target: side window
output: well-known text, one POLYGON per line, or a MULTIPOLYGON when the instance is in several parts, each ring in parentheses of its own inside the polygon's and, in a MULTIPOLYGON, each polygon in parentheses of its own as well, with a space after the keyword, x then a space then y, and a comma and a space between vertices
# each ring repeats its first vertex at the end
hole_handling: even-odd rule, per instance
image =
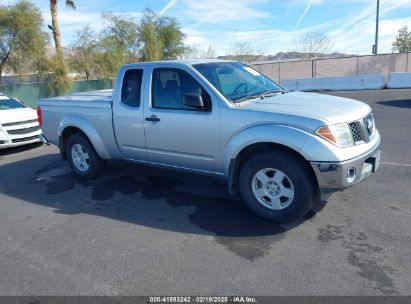
POLYGON ((131 69, 126 71, 123 80, 122 88, 121 93, 121 102, 131 107, 137 108, 140 106, 141 90, 142 78, 143 74, 143 70, 139 69, 131 69))
POLYGON ((182 70, 173 68, 159 68, 153 70, 152 89, 152 103, 154 108, 174 109, 191 110, 211 110, 211 99, 209 95, 195 79, 188 73, 182 70), (199 96, 204 104, 204 108, 195 107, 186 105, 185 101, 192 100, 193 96, 198 98, 199 96))

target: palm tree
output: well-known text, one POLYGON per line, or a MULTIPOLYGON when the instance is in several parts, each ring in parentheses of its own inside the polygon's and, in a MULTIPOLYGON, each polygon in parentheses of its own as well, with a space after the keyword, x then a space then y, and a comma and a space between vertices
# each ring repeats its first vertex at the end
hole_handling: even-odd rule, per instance
MULTIPOLYGON (((61 35, 59 30, 58 21, 58 17, 57 4, 58 0, 50 0, 50 8, 52 20, 52 28, 53 38, 55 43, 56 53, 57 55, 62 57, 63 55, 61 43, 61 35)), ((66 0, 65 3, 66 6, 72 8, 74 11, 76 8, 75 4, 73 0, 66 0)))

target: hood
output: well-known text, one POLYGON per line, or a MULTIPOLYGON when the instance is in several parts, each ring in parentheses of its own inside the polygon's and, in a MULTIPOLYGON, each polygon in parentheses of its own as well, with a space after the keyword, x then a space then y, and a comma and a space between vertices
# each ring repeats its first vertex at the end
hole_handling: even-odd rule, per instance
POLYGON ((0 110, 0 124, 15 122, 30 120, 37 119, 37 115, 36 111, 30 108, 20 108, 18 109, 14 109, 0 110))
POLYGON ((361 119, 369 113, 371 109, 368 105, 360 101, 339 97, 314 93, 296 92, 285 93, 263 99, 242 104, 240 103, 239 109, 256 111, 269 112, 307 117, 323 120, 326 123, 331 124, 335 124, 348 122, 361 119))

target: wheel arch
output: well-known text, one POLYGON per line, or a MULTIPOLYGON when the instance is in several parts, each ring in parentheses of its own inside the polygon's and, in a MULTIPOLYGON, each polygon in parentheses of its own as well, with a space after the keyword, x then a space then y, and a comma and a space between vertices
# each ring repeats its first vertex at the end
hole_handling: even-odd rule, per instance
POLYGON ((66 155, 65 151, 67 141, 70 136, 74 134, 81 134, 89 141, 100 158, 105 159, 111 158, 109 154, 103 143, 103 142, 98 133, 92 125, 85 120, 79 117, 70 117, 63 119, 59 126, 58 134, 59 138, 59 144, 60 152, 63 158, 66 159, 66 155))
POLYGON ((311 160, 307 152, 303 150, 304 145, 310 141, 310 135, 305 131, 292 126, 278 125, 260 125, 244 130, 233 137, 226 146, 225 157, 224 161, 226 170, 225 173, 228 183, 228 189, 231 194, 237 194, 239 191, 238 186, 239 174, 242 167, 247 160, 254 155, 270 151, 281 150, 290 153, 300 160, 307 168, 308 171, 315 181, 317 187, 319 186, 314 172, 309 162, 311 160))
POLYGON ((238 186, 239 184, 239 178, 240 172, 242 167, 249 158, 255 155, 271 151, 286 151, 291 154, 295 157, 299 159, 305 166, 307 170, 315 182, 317 189, 318 185, 317 179, 313 170, 308 160, 301 155, 300 153, 289 147, 284 145, 273 142, 261 142, 259 143, 255 143, 245 147, 236 157, 232 159, 229 165, 228 180, 228 189, 231 194, 238 194, 239 190, 238 186))

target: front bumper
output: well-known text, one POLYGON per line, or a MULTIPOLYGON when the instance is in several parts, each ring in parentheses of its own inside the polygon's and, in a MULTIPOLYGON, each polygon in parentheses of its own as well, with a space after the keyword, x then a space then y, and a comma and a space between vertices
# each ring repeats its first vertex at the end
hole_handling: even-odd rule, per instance
POLYGON ((35 120, 34 118, 23 121, 17 121, 3 122, 0 126, 0 149, 4 148, 8 148, 20 146, 28 144, 37 143, 41 141, 40 137, 42 132, 36 118, 35 120))
POLYGON ((320 190, 323 192, 333 192, 350 187, 361 182, 367 178, 378 169, 380 160, 380 142, 375 147, 366 153, 358 157, 342 162, 311 162, 311 165, 316 175, 320 190))
POLYGON ((22 138, 21 141, 14 141, 10 140, 0 139, 0 149, 7 148, 17 147, 19 146, 31 144, 41 142, 39 135, 33 135, 33 136, 22 138))

